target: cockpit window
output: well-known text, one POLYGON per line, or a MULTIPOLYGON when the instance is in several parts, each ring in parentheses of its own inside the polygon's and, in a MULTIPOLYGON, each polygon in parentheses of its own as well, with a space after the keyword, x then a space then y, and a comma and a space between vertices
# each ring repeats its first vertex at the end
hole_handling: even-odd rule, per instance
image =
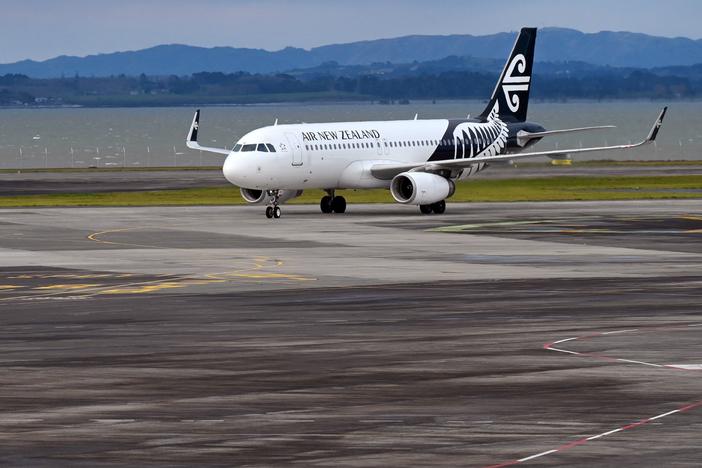
POLYGON ((252 152, 256 150, 256 144, 244 144, 241 150, 243 152, 252 152))
POLYGON ((268 152, 268 149, 266 145, 264 144, 258 144, 257 149, 257 151, 262 152, 268 152))
POLYGON ((268 143, 266 145, 268 148, 269 152, 276 152, 275 148, 272 144, 268 143))
POLYGON ((242 145, 241 144, 237 144, 233 147, 232 151, 237 152, 239 152, 241 149, 242 145))

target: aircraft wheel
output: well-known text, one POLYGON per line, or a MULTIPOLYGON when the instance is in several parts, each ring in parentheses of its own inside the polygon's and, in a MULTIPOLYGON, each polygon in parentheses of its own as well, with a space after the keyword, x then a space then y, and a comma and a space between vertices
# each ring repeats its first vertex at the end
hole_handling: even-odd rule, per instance
POLYGON ((346 201, 344 197, 340 196, 337 196, 332 199, 331 204, 332 209, 335 213, 339 213, 340 214, 345 212, 346 208, 346 201))
POLYGON ((320 208, 323 214, 324 213, 332 213, 333 210, 332 205, 332 201, 333 201, 332 197, 328 196, 323 196, 320 202, 320 208))
POLYGON ((273 218, 273 208, 272 206, 268 206, 265 211, 266 217, 269 219, 273 218))
POLYGON ((431 214, 433 210, 432 207, 432 205, 419 205, 420 212, 423 214, 431 214))
POLYGON ((445 212, 446 208, 446 204, 445 200, 443 200, 438 202, 431 205, 430 205, 432 210, 437 214, 442 214, 445 212))
POLYGON ((282 212, 280 207, 279 206, 275 206, 273 209, 273 217, 277 219, 281 217, 282 212))

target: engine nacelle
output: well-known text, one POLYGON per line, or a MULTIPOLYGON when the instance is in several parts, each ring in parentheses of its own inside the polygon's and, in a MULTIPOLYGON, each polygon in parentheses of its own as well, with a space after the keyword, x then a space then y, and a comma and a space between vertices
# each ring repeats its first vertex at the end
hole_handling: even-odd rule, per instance
MULTIPOLYGON (((256 204, 267 204, 270 200, 270 198, 265 190, 241 188, 240 191, 242 197, 247 203, 256 204)), ((279 198, 278 202, 281 204, 292 199, 301 196, 304 190, 281 190, 279 193, 279 198)))
POLYGON ((240 193, 243 199, 248 203, 255 204, 260 204, 268 202, 268 196, 264 190, 252 189, 241 188, 240 193))
POLYGON ((298 197, 302 195, 303 194, 303 190, 281 190, 279 194, 279 203, 283 203, 290 200, 298 197))
POLYGON ((450 180, 435 174, 423 172, 407 172, 396 175, 392 180, 390 190, 393 197, 397 202, 403 204, 426 205, 438 202, 452 196, 455 190, 455 184, 450 180))

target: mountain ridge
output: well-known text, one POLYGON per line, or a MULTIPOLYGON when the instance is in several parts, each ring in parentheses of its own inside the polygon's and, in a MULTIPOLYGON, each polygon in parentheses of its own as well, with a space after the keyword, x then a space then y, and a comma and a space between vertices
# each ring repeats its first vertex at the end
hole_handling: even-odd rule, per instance
MULTIPOLYGON (((414 35, 325 45, 308 49, 288 47, 275 51, 252 48, 239 48, 226 46, 204 47, 181 44, 164 44, 138 50, 98 54, 81 57, 65 55, 42 61, 24 60, 8 64, 0 64, 0 74, 18 73, 37 78, 53 78, 63 76, 116 76, 122 74, 133 76, 144 74, 152 76, 189 75, 199 72, 225 72, 276 73, 290 70, 316 67, 332 61, 342 65, 366 65, 378 62, 408 63, 437 60, 450 56, 464 57, 469 56, 479 59, 504 59, 512 46, 516 33, 503 32, 484 36, 462 35, 414 35)), ((587 33, 565 28, 541 28, 539 35, 535 60, 542 62, 577 61, 603 66, 646 68, 693 65, 702 62, 702 39, 668 38, 630 32, 606 31, 587 33)))

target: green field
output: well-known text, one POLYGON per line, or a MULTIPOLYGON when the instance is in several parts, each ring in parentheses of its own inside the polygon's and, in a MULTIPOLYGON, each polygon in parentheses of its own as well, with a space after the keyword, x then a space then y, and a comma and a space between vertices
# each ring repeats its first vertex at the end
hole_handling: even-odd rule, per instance
MULTIPOLYGON (((449 201, 456 202, 509 202, 532 201, 665 199, 702 199, 702 175, 674 176, 619 177, 550 177, 527 179, 488 180, 482 179, 458 183, 455 195, 449 201)), ((0 207, 79 206, 220 205, 244 204, 236 187, 214 187, 190 189, 153 191, 7 196, 0 197, 0 207)), ((347 190, 338 192, 345 196, 349 203, 388 203, 393 201, 387 190, 347 190)), ((316 204, 324 193, 319 190, 311 190, 291 203, 298 204, 316 204)))

